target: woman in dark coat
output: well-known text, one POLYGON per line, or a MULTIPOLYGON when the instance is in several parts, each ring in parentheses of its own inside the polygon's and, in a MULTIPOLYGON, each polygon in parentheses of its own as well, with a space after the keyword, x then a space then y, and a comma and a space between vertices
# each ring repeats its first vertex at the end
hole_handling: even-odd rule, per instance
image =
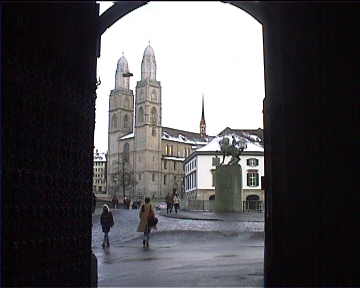
POLYGON ((102 213, 100 218, 100 222, 102 227, 102 231, 104 232, 104 239, 102 245, 103 248, 105 248, 105 244, 108 247, 110 247, 108 234, 110 230, 110 229, 114 224, 113 216, 112 213, 109 208, 108 205, 104 204, 102 213))

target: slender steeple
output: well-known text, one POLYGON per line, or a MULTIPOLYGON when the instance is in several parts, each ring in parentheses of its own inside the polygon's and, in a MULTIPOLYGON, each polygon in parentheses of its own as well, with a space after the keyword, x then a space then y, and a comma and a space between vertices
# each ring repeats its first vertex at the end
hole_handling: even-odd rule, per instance
POLYGON ((205 138, 206 136, 206 125, 204 113, 204 95, 202 95, 202 114, 200 124, 200 136, 201 138, 205 138))

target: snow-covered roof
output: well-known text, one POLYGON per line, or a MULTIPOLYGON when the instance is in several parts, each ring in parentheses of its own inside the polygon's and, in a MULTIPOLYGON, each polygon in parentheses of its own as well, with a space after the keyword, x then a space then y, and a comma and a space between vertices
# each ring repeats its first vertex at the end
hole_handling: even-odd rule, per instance
POLYGON ((120 138, 120 140, 124 140, 127 139, 135 137, 134 136, 134 132, 132 132, 130 133, 125 135, 120 138))
POLYGON ((162 139, 170 141, 194 145, 200 145, 202 146, 207 144, 211 138, 201 138, 199 133, 192 132, 166 127, 162 127, 162 139))
POLYGON ((180 161, 181 161, 181 162, 185 160, 185 158, 177 157, 166 156, 162 158, 168 160, 180 161))
MULTIPOLYGON (((259 143, 254 141, 254 142, 249 141, 247 138, 239 136, 235 134, 230 134, 228 135, 215 137, 212 141, 203 147, 200 148, 195 151, 210 152, 214 152, 219 151, 221 150, 219 142, 224 138, 222 137, 226 137, 229 139, 229 143, 232 143, 232 136, 234 136, 236 140, 236 141, 240 141, 245 142, 247 146, 244 150, 244 151, 249 152, 264 152, 264 150, 263 146, 259 143)), ((254 139, 256 138, 252 137, 250 137, 254 139)), ((255 135, 250 135, 253 136, 255 135)))

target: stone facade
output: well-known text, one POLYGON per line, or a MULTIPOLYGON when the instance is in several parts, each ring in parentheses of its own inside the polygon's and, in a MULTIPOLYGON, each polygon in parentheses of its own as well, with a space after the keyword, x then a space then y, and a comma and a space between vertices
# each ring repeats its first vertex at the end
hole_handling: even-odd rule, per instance
POLYGON ((106 153, 99 153, 97 149, 94 154, 94 158, 93 179, 93 192, 96 194, 105 194, 106 192, 107 172, 106 174, 107 168, 107 157, 106 153))
POLYGON ((109 156, 107 176, 108 180, 108 186, 107 193, 111 195, 127 196, 131 199, 142 199, 146 196, 156 199, 163 199, 167 193, 171 193, 175 190, 181 193, 183 192, 183 180, 184 174, 182 162, 197 148, 206 144, 209 138, 196 133, 164 127, 161 121, 162 103, 161 82, 156 80, 156 59, 152 48, 149 44, 145 49, 141 66, 141 79, 137 83, 135 101, 132 90, 129 89, 129 82, 125 81, 122 73, 129 73, 129 68, 124 55, 119 59, 115 79, 115 89, 110 92, 109 113, 108 146, 109 156), (133 179, 126 186, 119 185, 119 181, 124 170, 133 179))

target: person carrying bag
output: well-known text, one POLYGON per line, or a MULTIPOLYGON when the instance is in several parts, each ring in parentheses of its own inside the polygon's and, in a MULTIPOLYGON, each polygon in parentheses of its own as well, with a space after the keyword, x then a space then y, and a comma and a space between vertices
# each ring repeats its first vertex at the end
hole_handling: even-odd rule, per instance
POLYGON ((155 211, 151 204, 150 203, 150 199, 151 198, 147 197, 145 198, 145 202, 146 203, 141 206, 139 215, 140 221, 137 230, 137 232, 143 232, 144 234, 143 243, 143 247, 149 247, 149 241, 150 237, 151 229, 156 229, 156 225, 158 221, 158 220, 155 216, 155 211))

